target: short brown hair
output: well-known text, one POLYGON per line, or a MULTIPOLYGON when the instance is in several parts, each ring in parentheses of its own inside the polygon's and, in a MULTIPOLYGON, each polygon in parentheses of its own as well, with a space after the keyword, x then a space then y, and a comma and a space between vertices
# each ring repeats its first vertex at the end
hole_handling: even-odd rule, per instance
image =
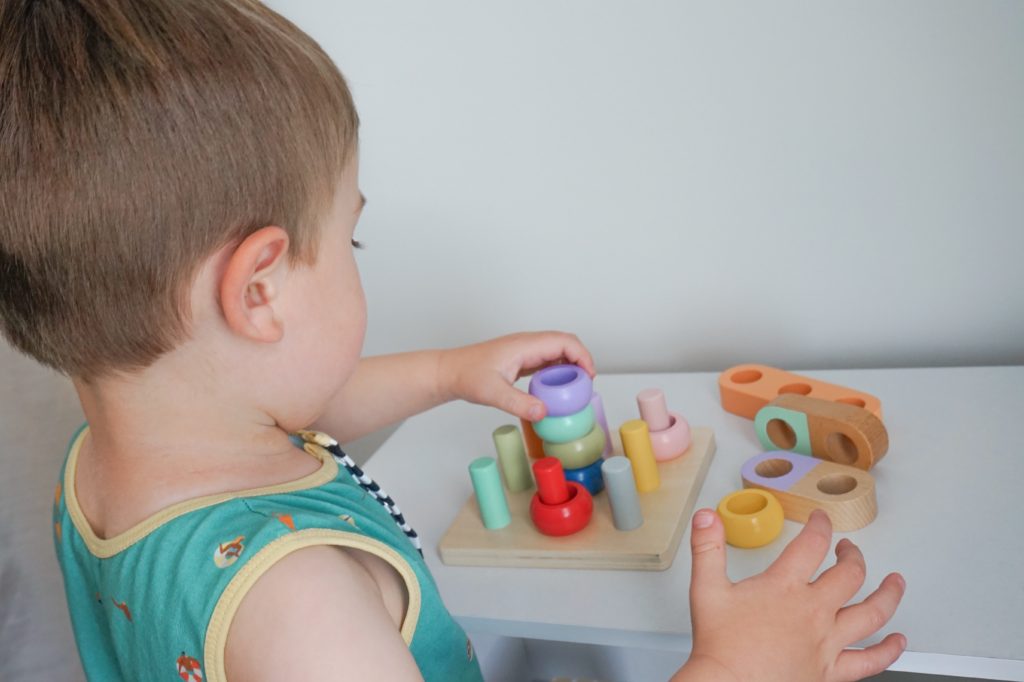
POLYGON ((15 347, 59 371, 88 380, 107 373, 144 368, 188 336, 188 290, 200 265, 218 249, 266 225, 279 225, 289 232, 296 262, 313 262, 318 242, 316 226, 357 143, 358 120, 347 85, 333 63, 309 36, 255 0, 3 0, 0 4, 0 329, 15 347))

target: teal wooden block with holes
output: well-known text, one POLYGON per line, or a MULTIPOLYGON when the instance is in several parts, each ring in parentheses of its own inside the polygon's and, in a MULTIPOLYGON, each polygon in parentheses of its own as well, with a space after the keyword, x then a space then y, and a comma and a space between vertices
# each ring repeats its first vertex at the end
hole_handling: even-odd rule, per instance
POLYGON ((807 415, 801 412, 772 405, 767 405, 758 411, 754 420, 755 431, 764 451, 777 450, 785 450, 809 456, 813 456, 807 415))

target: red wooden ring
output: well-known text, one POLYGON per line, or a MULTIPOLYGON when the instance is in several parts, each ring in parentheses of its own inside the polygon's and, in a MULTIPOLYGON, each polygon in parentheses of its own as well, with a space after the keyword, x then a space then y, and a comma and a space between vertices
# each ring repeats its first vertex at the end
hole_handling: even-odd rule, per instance
POLYGON ((584 528, 588 524, 593 512, 593 501, 589 492, 580 484, 573 481, 566 481, 569 491, 569 497, 567 501, 561 504, 549 505, 543 502, 537 493, 533 496, 530 506, 530 516, 538 530, 545 535, 554 536, 563 536, 573 534, 584 528))

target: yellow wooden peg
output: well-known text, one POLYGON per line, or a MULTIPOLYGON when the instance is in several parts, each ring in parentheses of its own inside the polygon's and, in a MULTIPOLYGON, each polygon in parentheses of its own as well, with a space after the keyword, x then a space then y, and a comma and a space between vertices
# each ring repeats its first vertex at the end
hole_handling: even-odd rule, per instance
POLYGON ((660 478, 656 461, 652 447, 647 423, 640 419, 636 419, 625 422, 619 429, 625 454, 632 464, 635 479, 638 491, 642 493, 656 490, 660 485, 660 478))

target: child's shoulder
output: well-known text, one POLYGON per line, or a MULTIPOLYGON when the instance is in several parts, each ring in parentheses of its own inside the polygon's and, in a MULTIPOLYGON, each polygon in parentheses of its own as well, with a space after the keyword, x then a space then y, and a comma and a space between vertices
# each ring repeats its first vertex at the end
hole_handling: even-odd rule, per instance
POLYGON ((409 596, 397 571, 377 557, 357 550, 318 545, 298 550, 275 562, 248 590, 233 617, 224 649, 224 663, 229 679, 259 680, 302 679, 315 680, 422 679, 401 628, 408 612, 409 596))
MULTIPOLYGON (((419 557, 390 517, 326 452, 319 452, 320 465, 303 477, 247 490, 215 493, 177 502, 112 535, 97 532, 87 519, 76 493, 76 466, 84 431, 74 441, 55 500, 57 554, 65 574, 76 632, 119 631, 106 646, 89 653, 95 666, 139 658, 130 668, 144 670, 147 659, 172 649, 188 660, 202 661, 204 671, 223 670, 226 657, 245 673, 233 673, 231 679, 262 680, 263 671, 277 670, 267 659, 288 661, 293 674, 308 662, 299 654, 332 639, 332 650, 322 660, 335 660, 335 654, 384 653, 396 645, 407 660, 421 598, 419 557), (244 633, 264 629, 280 639, 277 644, 244 633), (277 650, 284 642, 290 653, 277 650)), ((391 652, 386 658, 397 666, 402 657, 391 652)), ((321 679, 303 672, 299 679, 321 679)), ((292 675, 265 679, 292 679, 292 675)))

